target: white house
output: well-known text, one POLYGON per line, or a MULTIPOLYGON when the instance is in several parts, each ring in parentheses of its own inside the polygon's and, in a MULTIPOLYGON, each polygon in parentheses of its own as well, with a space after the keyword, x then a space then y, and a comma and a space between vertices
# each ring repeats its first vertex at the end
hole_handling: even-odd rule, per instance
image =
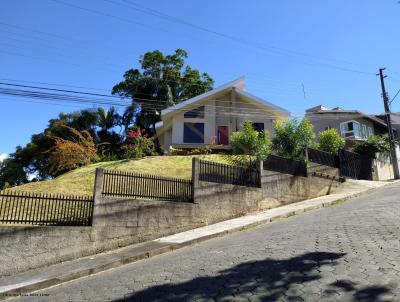
POLYGON ((284 109, 249 93, 244 90, 245 82, 243 77, 192 98, 161 111, 161 117, 162 121, 156 124, 156 131, 160 144, 164 151, 168 152, 171 146, 178 148, 200 148, 208 145, 216 149, 229 149, 229 138, 232 133, 241 129, 242 121, 249 120, 253 122, 255 129, 260 130, 268 130, 271 134, 273 131, 273 121, 280 119, 288 119, 290 113, 284 109))

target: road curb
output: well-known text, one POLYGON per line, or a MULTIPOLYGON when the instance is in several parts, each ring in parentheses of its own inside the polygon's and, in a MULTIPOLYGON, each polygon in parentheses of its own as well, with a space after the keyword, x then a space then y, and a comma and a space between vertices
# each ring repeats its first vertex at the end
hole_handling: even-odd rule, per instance
POLYGON ((369 193, 380 188, 394 183, 389 183, 377 188, 372 188, 343 197, 324 202, 317 205, 313 205, 300 209, 277 215, 264 219, 242 225, 226 230, 221 231, 191 239, 181 243, 160 243, 156 240, 150 241, 141 245, 140 252, 127 256, 123 256, 118 259, 114 259, 109 262, 99 265, 93 265, 93 267, 83 269, 78 271, 66 273, 62 273, 58 276, 40 280, 33 282, 27 282, 21 283, 21 286, 16 286, 8 290, 0 291, 0 300, 5 300, 14 297, 31 293, 43 289, 92 275, 138 261, 179 249, 190 246, 212 239, 235 233, 284 219, 314 210, 336 205, 346 201, 369 193), (154 247, 155 242, 158 246, 154 247), (148 248, 145 247, 148 243, 148 248))

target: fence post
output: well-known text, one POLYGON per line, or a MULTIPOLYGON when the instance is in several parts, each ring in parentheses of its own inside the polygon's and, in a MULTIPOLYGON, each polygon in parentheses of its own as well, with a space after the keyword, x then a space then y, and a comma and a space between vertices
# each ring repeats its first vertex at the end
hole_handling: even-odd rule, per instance
POLYGON ((259 188, 263 187, 262 186, 262 182, 263 168, 263 160, 260 160, 257 169, 258 167, 259 172, 259 176, 258 183, 259 188))
POLYGON ((92 220, 92 224, 93 226, 96 219, 96 215, 98 212, 98 207, 101 203, 102 195, 103 184, 104 176, 104 169, 100 168, 96 168, 95 175, 94 187, 93 198, 93 205, 92 220))
POLYGON ((196 191, 198 187, 199 189, 199 174, 200 170, 199 163, 199 159, 195 157, 193 157, 192 160, 192 202, 195 203, 196 203, 196 191))
POLYGON ((104 169, 100 168, 96 168, 95 175, 94 188, 93 199, 95 203, 97 199, 102 197, 101 196, 103 187, 104 171, 104 169))

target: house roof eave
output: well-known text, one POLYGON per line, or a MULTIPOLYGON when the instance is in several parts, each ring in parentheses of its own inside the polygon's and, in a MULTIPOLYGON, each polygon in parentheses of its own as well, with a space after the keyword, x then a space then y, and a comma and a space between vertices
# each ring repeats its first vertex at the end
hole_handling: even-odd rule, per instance
POLYGON ((216 94, 228 89, 237 85, 244 84, 244 78, 242 75, 242 77, 227 83, 223 85, 209 91, 194 97, 180 103, 167 108, 161 111, 161 116, 163 117, 175 111, 183 108, 189 105, 216 94))
POLYGON ((263 106, 267 106, 280 113, 285 116, 290 116, 291 113, 287 110, 281 107, 267 101, 250 93, 247 92, 240 89, 235 89, 235 92, 239 95, 241 95, 248 98, 257 103, 263 106))

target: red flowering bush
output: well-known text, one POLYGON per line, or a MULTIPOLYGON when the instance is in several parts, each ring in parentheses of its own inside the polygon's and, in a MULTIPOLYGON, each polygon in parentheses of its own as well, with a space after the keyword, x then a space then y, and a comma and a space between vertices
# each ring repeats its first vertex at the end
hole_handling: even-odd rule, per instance
POLYGON ((144 129, 137 128, 128 132, 125 142, 122 147, 123 153, 123 157, 126 159, 136 159, 151 155, 156 155, 155 147, 153 140, 146 135, 144 129))

